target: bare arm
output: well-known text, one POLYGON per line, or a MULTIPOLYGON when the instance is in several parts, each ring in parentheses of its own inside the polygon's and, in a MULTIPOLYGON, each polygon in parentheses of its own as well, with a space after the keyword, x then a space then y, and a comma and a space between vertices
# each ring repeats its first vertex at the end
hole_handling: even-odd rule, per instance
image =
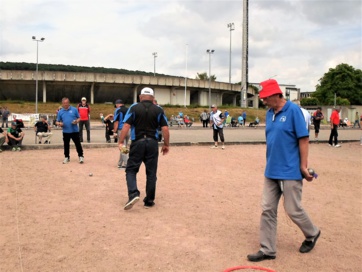
POLYGON ((308 171, 308 161, 309 143, 309 139, 308 137, 304 137, 299 139, 299 143, 300 159, 300 169, 303 176, 307 181, 311 181, 313 180, 313 176, 310 175, 308 171))
POLYGON ((169 152, 170 136, 169 130, 168 126, 163 126, 162 128, 161 126, 162 132, 162 133, 164 140, 164 144, 161 149, 161 154, 162 152, 164 156, 165 155, 169 152))
POLYGON ((119 141, 119 149, 122 150, 123 144, 126 137, 130 129, 130 125, 126 123, 123 126, 123 127, 121 131, 120 137, 118 143, 119 141))

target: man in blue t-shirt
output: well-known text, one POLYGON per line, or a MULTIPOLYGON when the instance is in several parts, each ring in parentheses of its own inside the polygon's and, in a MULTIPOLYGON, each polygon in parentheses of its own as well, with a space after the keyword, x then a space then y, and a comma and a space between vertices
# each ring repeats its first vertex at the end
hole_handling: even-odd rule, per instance
POLYGON ((276 244, 277 216, 278 204, 281 196, 284 195, 284 209, 293 222, 299 227, 305 236, 305 240, 302 244, 299 250, 302 253, 307 253, 313 249, 321 233, 318 227, 314 225, 309 217, 302 207, 301 202, 302 197, 303 177, 308 181, 312 181, 314 177, 309 174, 307 161, 308 159, 309 135, 302 112, 297 105, 285 100, 278 84, 274 79, 270 79, 259 84, 263 87, 259 94, 265 105, 269 107, 266 117, 266 142, 267 146, 265 176, 262 203, 262 208, 260 232, 260 248, 258 252, 247 256, 249 261, 256 262, 276 258, 276 244))
POLYGON ((80 140, 79 133, 78 124, 80 120, 80 116, 76 107, 70 106, 69 98, 62 98, 62 109, 58 112, 56 125, 62 128, 63 134, 64 150, 64 154, 65 158, 62 164, 66 164, 70 162, 70 149, 69 151, 70 138, 74 142, 79 159, 79 163, 83 163, 84 159, 82 146, 80 140))

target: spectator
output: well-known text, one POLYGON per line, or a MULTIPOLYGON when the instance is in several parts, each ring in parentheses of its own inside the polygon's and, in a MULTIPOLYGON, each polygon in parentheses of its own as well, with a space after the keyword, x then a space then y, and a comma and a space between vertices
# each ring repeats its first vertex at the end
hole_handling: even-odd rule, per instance
MULTIPOLYGON (((114 133, 116 133, 118 138, 119 139, 124 123, 123 121, 128 109, 124 104, 124 103, 121 99, 117 99, 115 102, 115 107, 116 109, 114 113, 114 133)), ((117 164, 118 168, 126 168, 127 164, 128 156, 130 155, 126 154, 120 154, 120 156, 117 164)), ((122 144, 127 148, 128 148, 128 144, 130 137, 129 133, 125 138, 124 141, 126 141, 122 144)))
POLYGON ((51 142, 52 133, 51 132, 51 128, 47 121, 47 117, 45 116, 41 116, 39 121, 34 125, 34 129, 36 132, 36 136, 39 138, 39 142, 37 143, 41 144, 42 143, 42 139, 43 137, 47 137, 47 140, 43 143, 46 144, 50 144, 51 142))
POLYGON ((242 113, 241 113, 238 118, 238 122, 240 126, 244 126, 244 120, 242 116, 242 113))
POLYGON ((6 131, 4 131, 0 126, 0 152, 2 152, 2 148, 1 148, 4 143, 8 143, 8 137, 6 131))
POLYGON ((103 114, 104 113, 100 113, 100 117, 102 126, 105 126, 105 121, 104 120, 105 118, 103 114))
POLYGON ((81 103, 78 104, 78 110, 80 117, 79 126, 79 130, 80 142, 83 142, 83 127, 85 126, 87 133, 87 142, 90 143, 90 107, 87 102, 87 100, 84 96, 83 98, 82 96, 81 103))
POLYGON ((184 122, 186 126, 187 127, 191 127, 193 123, 186 114, 184 117, 184 122))
POLYGON ((338 106, 332 113, 330 117, 330 124, 331 130, 329 140, 329 146, 338 148, 342 146, 338 144, 338 127, 340 123, 340 119, 339 115, 340 109, 338 106))
POLYGON ((213 139, 215 143, 211 148, 218 148, 218 135, 220 138, 220 140, 222 144, 222 149, 225 149, 224 140, 223 128, 224 116, 220 110, 218 110, 216 105, 213 105, 211 106, 212 110, 210 117, 210 124, 213 130, 213 139))
POLYGON ((155 198, 157 175, 157 168, 159 151, 158 146, 158 127, 161 126, 164 139, 164 143, 161 149, 161 154, 166 155, 169 151, 169 133, 167 119, 162 108, 153 104, 154 93, 151 88, 146 87, 141 90, 140 98, 140 102, 132 105, 129 109, 124 119, 124 125, 122 129, 119 141, 119 150, 122 151, 125 138, 131 128, 132 132, 132 143, 130 147, 130 154, 127 165, 126 172, 126 177, 128 192, 128 201, 124 207, 125 211, 131 209, 135 203, 140 199, 140 192, 137 187, 137 174, 143 161, 146 168, 146 195, 144 201, 144 208, 152 208, 155 204, 155 198))
POLYGON ((313 122, 315 133, 315 140, 318 141, 318 136, 320 129, 320 124, 322 119, 323 121, 324 117, 324 116, 321 110, 321 107, 318 107, 316 111, 313 114, 313 122))
POLYGON ((247 115, 245 109, 242 114, 244 126, 245 126, 246 122, 247 115))
POLYGON ((117 140, 117 135, 118 134, 114 133, 114 115, 112 114, 108 114, 104 119, 105 129, 105 133, 106 141, 107 143, 111 143, 111 137, 109 136, 114 136, 114 141, 116 144, 117 140))
POLYGON ((59 112, 57 118, 57 125, 62 128, 63 133, 64 153, 65 158, 62 164, 66 164, 70 162, 70 139, 74 142, 79 159, 79 163, 83 164, 84 160, 83 149, 80 141, 78 124, 80 120, 80 116, 78 110, 74 107, 70 105, 69 98, 64 97, 62 100, 62 108, 59 112))
POLYGON ((359 121, 360 122, 359 118, 360 120, 359 114, 360 113, 356 112, 355 117, 355 121, 353 127, 354 129, 356 125, 360 128, 361 128, 359 121))
POLYGON ((176 119, 178 126, 179 127, 183 127, 185 124, 183 119, 179 114, 176 118, 176 119))
POLYGON ((8 117, 10 116, 10 112, 6 106, 5 106, 2 111, 2 126, 0 127, 4 128, 4 124, 6 124, 6 128, 8 128, 8 117))
POLYGON ((203 125, 203 127, 206 127, 207 129, 209 120, 209 115, 206 109, 200 114, 200 119, 203 125))
POLYGON ((17 123, 15 121, 11 123, 11 127, 9 128, 8 129, 7 134, 9 142, 8 142, 12 147, 12 151, 21 151, 22 142, 24 138, 25 134, 19 127, 17 123))

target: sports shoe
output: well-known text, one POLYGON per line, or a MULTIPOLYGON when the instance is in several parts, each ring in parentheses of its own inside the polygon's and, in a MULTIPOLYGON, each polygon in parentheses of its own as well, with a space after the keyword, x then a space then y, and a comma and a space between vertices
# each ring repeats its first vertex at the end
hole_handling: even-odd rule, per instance
POLYGON ((79 163, 82 163, 80 164, 84 163, 84 158, 85 157, 81 156, 79 158, 79 163))
POLYGON ((334 146, 334 147, 338 148, 342 146, 338 144, 334 146))
POLYGON ((0 147, 0 153, 3 151, 0 147))
POLYGON ((222 147, 223 151, 225 148, 224 144, 222 147))
POLYGON ((41 141, 37 142, 40 144, 41 144, 41 141))
POLYGON ((43 143, 46 144, 47 144, 51 142, 47 142, 49 141, 47 140, 43 143))
POLYGON ((309 241, 305 240, 302 244, 299 250, 302 253, 307 253, 311 251, 314 247, 321 233, 321 231, 319 231, 316 237, 311 241, 309 241))
POLYGON ((128 202, 125 204, 124 209, 124 210, 128 210, 132 208, 135 203, 139 200, 139 196, 135 196, 131 198, 130 198, 128 202))
POLYGON ((216 145, 209 147, 212 149, 217 149, 219 147, 216 145))
POLYGON ((66 164, 70 162, 70 161, 69 157, 67 157, 63 160, 63 164, 66 164))
POLYGON ((153 207, 155 204, 155 202, 147 203, 149 202, 145 203, 144 204, 144 208, 148 209, 153 207))
POLYGON ((334 145, 328 144, 330 147, 334 147, 336 145, 332 144, 334 145))
POLYGON ((267 255, 262 252, 263 251, 258 251, 257 253, 253 254, 251 254, 247 255, 247 259, 252 262, 259 262, 259 261, 275 259, 277 257, 275 256, 267 255))
POLYGON ((18 148, 14 147, 13 146, 12 151, 16 151, 17 149, 18 148))
POLYGON ((17 151, 21 151, 21 148, 19 147, 17 147, 17 151))

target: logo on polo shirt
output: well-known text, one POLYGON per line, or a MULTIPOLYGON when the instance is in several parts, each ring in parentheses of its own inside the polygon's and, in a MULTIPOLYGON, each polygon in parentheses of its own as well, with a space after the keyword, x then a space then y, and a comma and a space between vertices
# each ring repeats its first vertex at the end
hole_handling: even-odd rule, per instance
POLYGON ((287 120, 286 116, 282 116, 279 120, 281 122, 286 122, 286 118, 287 120))

